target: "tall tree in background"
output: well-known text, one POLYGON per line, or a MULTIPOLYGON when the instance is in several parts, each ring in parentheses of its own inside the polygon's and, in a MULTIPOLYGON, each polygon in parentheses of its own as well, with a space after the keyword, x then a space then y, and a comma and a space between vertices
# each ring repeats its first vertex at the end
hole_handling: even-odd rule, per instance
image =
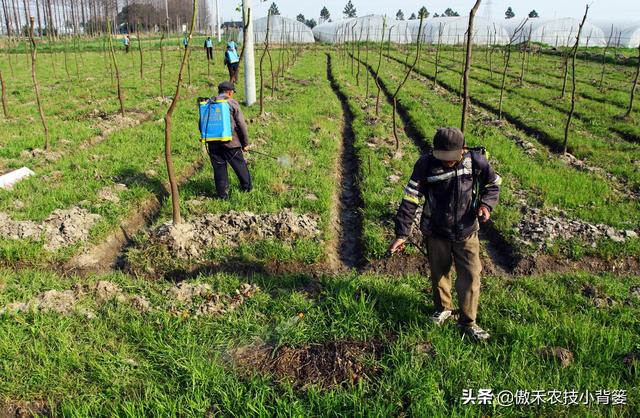
POLYGON ((458 12, 455 11, 450 8, 448 8, 444 11, 443 16, 452 17, 456 17, 460 16, 458 12))
POLYGON ((357 17, 357 13, 356 9, 352 3, 351 0, 349 0, 345 7, 343 11, 345 18, 353 18, 357 17))
POLYGON ((422 17, 425 19, 429 17, 430 13, 425 6, 422 6, 418 12, 418 18, 421 17, 422 17))
POLYGON ((279 9, 278 8, 275 2, 270 5, 268 13, 272 16, 275 16, 280 15, 279 9))
POLYGON ((530 12, 529 11, 528 17, 531 18, 538 18, 539 16, 539 15, 535 9, 530 12))
POLYGON ((396 16, 396 20, 404 21, 404 14, 402 10, 401 9, 397 12, 396 16))
POLYGON ((329 10, 325 7, 323 7, 320 13, 320 23, 324 23, 330 20, 331 17, 330 14, 329 10))
POLYGON ((307 22, 306 21, 306 19, 304 15, 302 14, 298 14, 296 18, 297 21, 303 23, 307 22))
POLYGON ((509 6, 505 13, 505 19, 510 19, 514 17, 515 17, 515 13, 513 12, 512 7, 509 6))
POLYGON ((309 19, 304 22, 308 27, 312 29, 317 26, 317 21, 316 23, 315 19, 309 19))
POLYGON ((414 13, 412 13, 409 18, 408 20, 415 20, 417 19, 417 15, 414 13))

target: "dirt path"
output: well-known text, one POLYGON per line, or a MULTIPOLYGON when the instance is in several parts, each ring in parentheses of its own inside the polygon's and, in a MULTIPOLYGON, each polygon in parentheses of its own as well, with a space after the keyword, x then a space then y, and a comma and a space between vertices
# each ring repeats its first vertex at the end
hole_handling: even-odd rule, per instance
POLYGON ((363 205, 358 177, 360 162, 356 154, 354 143, 355 136, 352 125, 354 117, 353 113, 349 107, 347 98, 339 88, 334 77, 333 72, 331 56, 327 53, 327 77, 336 96, 340 100, 343 112, 342 133, 342 141, 339 147, 339 156, 336 170, 339 186, 339 192, 334 194, 332 212, 333 224, 336 229, 333 248, 330 263, 333 270, 343 270, 361 267, 363 260, 363 250, 362 245, 363 223, 361 209, 363 205))

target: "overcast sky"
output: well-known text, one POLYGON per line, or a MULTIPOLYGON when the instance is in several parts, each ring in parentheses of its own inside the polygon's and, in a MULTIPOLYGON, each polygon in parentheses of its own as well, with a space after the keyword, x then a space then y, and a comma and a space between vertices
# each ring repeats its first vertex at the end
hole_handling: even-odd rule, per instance
MULTIPOLYGON (((491 16, 503 18, 506 7, 511 6, 517 17, 524 17, 530 10, 535 9, 541 17, 582 17, 587 2, 572 0, 536 0, 532 1, 518 0, 482 0, 479 16, 491 16)), ((402 9, 407 19, 414 12, 424 5, 432 13, 442 13, 448 6, 462 15, 466 15, 475 2, 472 0, 352 0, 359 16, 370 14, 386 14, 394 17, 398 9, 402 9)), ((275 0, 282 16, 294 18, 300 13, 304 14, 307 19, 313 18, 318 20, 320 11, 324 5, 328 8, 334 21, 342 19, 342 12, 348 0, 275 0)), ((636 18, 640 20, 640 0, 592 0, 589 14, 590 18, 636 18)), ((241 15, 235 10, 242 0, 219 0, 221 9, 220 13, 224 20, 239 20, 241 15)), ((273 0, 262 1, 258 0, 251 0, 256 17, 266 17, 267 10, 273 0)), ((212 3, 215 0, 203 0, 212 3)))

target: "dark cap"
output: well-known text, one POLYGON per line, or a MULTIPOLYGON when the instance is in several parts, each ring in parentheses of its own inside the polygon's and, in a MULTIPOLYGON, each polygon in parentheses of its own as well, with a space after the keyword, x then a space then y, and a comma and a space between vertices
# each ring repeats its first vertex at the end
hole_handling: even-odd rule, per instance
POLYGON ((461 153, 465 143, 464 135, 458 128, 439 128, 434 136, 433 145, 434 145, 433 156, 439 160, 448 161, 456 161, 460 159, 461 153))
POLYGON ((226 81, 224 82, 223 82, 218 85, 218 89, 219 93, 222 93, 228 91, 236 91, 235 85, 232 82, 226 81))

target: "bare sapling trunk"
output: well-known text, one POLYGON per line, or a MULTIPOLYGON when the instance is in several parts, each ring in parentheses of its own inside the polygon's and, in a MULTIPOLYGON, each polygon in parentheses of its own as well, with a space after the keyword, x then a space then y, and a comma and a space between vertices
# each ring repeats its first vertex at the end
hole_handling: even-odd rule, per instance
POLYGON ((67 77, 68 81, 69 80, 71 79, 69 71, 68 62, 67 49, 66 45, 66 41, 63 39, 61 39, 61 40, 63 46, 64 62, 65 70, 67 77))
POLYGON ((243 15, 243 28, 243 42, 240 54, 239 56, 238 69, 240 68, 240 65, 244 57, 245 51, 245 47, 247 43, 247 31, 248 27, 251 17, 251 10, 250 7, 247 11, 247 16, 244 16, 244 12, 243 15))
POLYGON ((435 72, 433 82, 433 88, 435 89, 437 85, 437 81, 439 70, 439 65, 440 53, 441 45, 443 30, 443 25, 440 21, 439 25, 438 34, 438 40, 436 49, 435 64, 435 72))
POLYGON ((270 70, 271 76, 271 97, 275 97, 275 92, 276 74, 274 70, 273 63, 273 61, 270 49, 267 49, 267 55, 269 59, 270 70))
POLYGON ((581 32, 587 17, 589 6, 588 4, 586 7, 584 16, 578 29, 578 31, 575 44, 572 51, 572 84, 571 105, 570 110, 565 127, 563 149, 563 153, 567 152, 568 141, 568 137, 570 126, 574 112, 575 108, 576 82, 576 56, 578 51, 580 39, 581 32))
POLYGON ((359 88, 360 84, 360 80, 361 64, 360 57, 361 59, 361 44, 363 29, 363 25, 361 25, 360 30, 359 37, 357 41, 357 67, 356 80, 356 84, 359 88))
POLYGON ((139 28, 139 21, 136 26, 136 33, 138 46, 140 58, 140 77, 142 81, 144 79, 143 68, 143 52, 141 44, 139 28))
MULTIPOLYGON (((564 98, 565 95, 569 69, 568 67, 569 63, 569 58, 571 54, 572 49, 566 49, 566 53, 564 54, 563 69, 563 84, 560 98, 564 98)), ((570 32, 569 38, 571 38, 572 29, 570 32)))
POLYGON ((7 55, 7 60, 9 64, 11 75, 13 78, 14 74, 14 70, 12 61, 11 56, 11 44, 7 49, 6 51, 7 55))
POLYGON ((351 28, 351 76, 354 76, 354 71, 355 51, 355 26, 357 25, 357 21, 356 21, 351 28))
POLYGON ((6 119, 9 119, 9 114, 7 98, 6 91, 6 87, 4 79, 2 75, 2 71, 0 69, 0 83, 2 99, 3 112, 6 119))
POLYGON ((461 122, 461 130, 464 134, 465 129, 469 98, 469 73, 471 65, 472 53, 473 35, 474 21, 475 15, 480 5, 481 0, 477 0, 470 12, 467 33, 465 64, 464 68, 463 85, 464 92, 463 95, 463 102, 461 122))
POLYGON ((182 80, 183 71, 189 55, 189 51, 192 45, 192 35, 195 27, 197 8, 197 0, 193 0, 192 18, 188 38, 188 44, 184 51, 178 75, 175 94, 165 116, 165 158, 170 186, 171 199, 172 203, 172 217, 174 225, 181 223, 180 206, 177 180, 175 174, 172 158, 171 149, 171 138, 172 116, 179 98, 182 80))
MULTIPOLYGON (((424 17, 421 13, 418 35, 416 43, 416 55, 413 63, 407 72, 402 82, 398 86, 394 94, 392 99, 393 103, 393 131, 395 142, 395 152, 397 153, 399 149, 399 138, 397 132, 397 123, 396 119, 397 107, 397 97, 400 91, 405 84, 408 79, 410 75, 413 71, 419 59, 421 47, 421 43, 420 40, 422 33, 424 17)), ((480 1, 481 0, 477 0, 479 4, 480 1)))
POLYGON ((521 69, 519 81, 519 86, 522 87, 524 82, 525 68, 525 66, 528 55, 530 48, 531 37, 532 31, 532 25, 530 25, 529 32, 527 39, 527 42, 525 46, 525 51, 523 51, 521 65, 521 69))
POLYGON ((31 48, 31 72, 35 96, 41 121, 43 126, 45 138, 44 150, 48 150, 50 139, 48 125, 44 113, 42 105, 36 71, 37 61, 37 46, 34 35, 34 18, 30 17, 29 36, 31 48))
POLYGON ((107 21, 107 35, 109 42, 109 49, 112 62, 115 71, 117 88, 117 93, 120 106, 120 113, 123 117, 125 113, 124 108, 124 100, 122 92, 120 76, 119 68, 117 62, 114 49, 112 39, 111 26, 108 18, 107 21))
POLYGON ((631 90, 630 97, 629 105, 627 110, 625 114, 625 118, 630 116, 633 109, 635 91, 637 87, 638 81, 640 74, 640 44, 638 47, 638 62, 637 64, 635 76, 631 90))
POLYGON ((614 31, 614 27, 612 23, 610 35, 603 51, 602 58, 602 67, 601 76, 599 84, 599 88, 602 93, 603 90, 603 85, 605 73, 606 65, 606 54, 611 43, 612 38, 614 31))
MULTIPOLYGON (((394 25, 389 28, 388 40, 387 47, 387 54, 386 59, 388 63, 390 59, 391 35, 392 33, 392 29, 396 26, 394 25)), ((384 30, 383 32, 383 40, 384 38, 384 30)))
POLYGON ((262 117, 264 110, 264 85, 263 66, 265 57, 267 52, 269 48, 269 35, 270 27, 271 13, 269 10, 267 18, 267 25, 264 45, 264 49, 260 59, 259 67, 260 77, 260 109, 259 113, 262 117))
POLYGON ((384 38, 386 26, 386 15, 383 19, 383 26, 381 44, 380 42, 379 58, 376 71, 376 76, 375 80, 377 88, 376 105, 376 116, 380 115, 379 114, 380 102, 381 89, 379 72, 381 67, 383 51, 384 43, 384 38))
POLYGON ((78 51, 77 38, 74 34, 73 39, 73 44, 74 58, 76 70, 76 76, 79 81, 80 79, 79 67, 78 58, 78 51))
POLYGON ((504 63, 502 74, 501 86, 499 99, 498 112, 498 119, 502 119, 502 107, 507 74, 508 71, 512 45, 517 38, 519 34, 523 29, 528 19, 526 19, 516 28, 508 43, 505 48, 504 63))
POLYGON ((368 28, 365 50, 365 75, 366 79, 365 98, 365 105, 368 110, 369 100, 369 93, 370 79, 368 70, 369 66, 369 46, 370 32, 368 28))
POLYGON ((165 58, 164 53, 163 42, 165 38, 166 32, 166 30, 163 30, 161 35, 160 42, 160 51, 161 59, 159 73, 160 89, 161 97, 165 97, 164 94, 164 74, 165 58))
POLYGON ((491 50, 489 54, 489 62, 490 78, 493 79, 493 67, 492 63, 493 47, 493 43, 495 43, 497 38, 497 28, 494 22, 493 26, 494 30, 494 34, 492 40, 493 40, 491 50))

